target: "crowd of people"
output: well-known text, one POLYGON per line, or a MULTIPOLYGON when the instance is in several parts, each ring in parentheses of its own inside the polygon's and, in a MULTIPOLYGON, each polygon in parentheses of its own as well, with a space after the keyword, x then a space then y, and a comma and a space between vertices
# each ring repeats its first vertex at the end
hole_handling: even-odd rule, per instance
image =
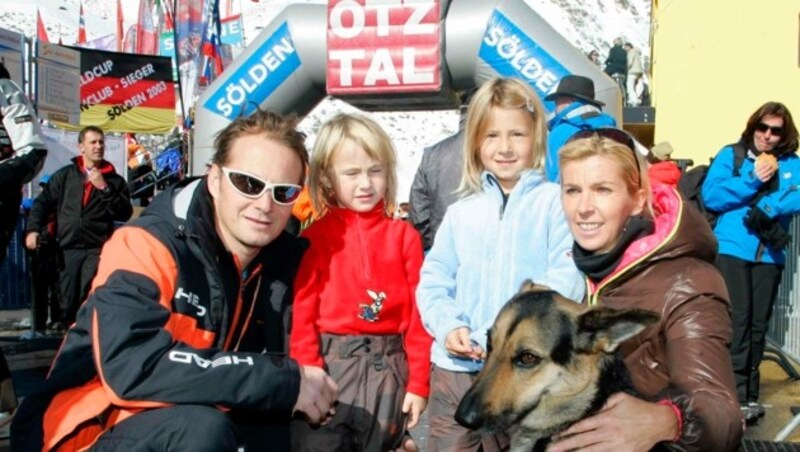
MULTIPOLYGON (((417 450, 409 431, 429 411, 428 450, 499 451, 509 448, 508 431, 474 431, 455 422, 454 411, 492 351, 486 336, 502 306, 529 280, 555 290, 578 305, 644 309, 659 314, 660 321, 622 344, 620 351, 639 396, 616 394, 597 412, 554 437, 547 450, 673 447, 682 450, 737 450, 745 423, 762 416, 758 375, 767 325, 785 260, 788 221, 800 210, 798 132, 786 106, 769 101, 752 114, 736 144, 725 146, 714 159, 703 187, 703 201, 720 216, 714 227, 676 191, 679 171, 666 144, 648 150, 622 130, 596 99, 591 78, 569 74, 547 98, 557 105, 551 119, 532 86, 516 78, 494 78, 464 95, 459 132, 426 150, 411 189, 408 221, 396 218, 397 158, 392 141, 378 123, 361 114, 338 114, 323 124, 310 153, 295 118, 261 110, 234 120, 217 135, 208 174, 169 186, 133 221, 128 187, 104 157, 104 131, 88 126, 79 135, 80 156, 51 176, 32 205, 24 244, 33 251, 42 249, 46 232, 60 245, 62 305, 55 311, 68 330, 45 382, 19 406, 12 427, 12 450, 23 450, 417 450), (736 149, 744 149, 742 167, 733 172, 736 149)), ((7 141, 0 164, 4 194, 17 191, 38 171, 46 152, 31 115, 29 140, 5 121, 7 141)), ((629 79, 643 71, 626 59, 618 69, 629 79)), ((629 58, 620 39, 613 59, 629 58)), ((16 97, 0 95, 0 109, 16 97)), ((7 89, 0 71, 0 93, 7 89)))
POLYGON ((623 95, 623 101, 625 105, 630 107, 649 106, 650 102, 649 84, 644 75, 644 64, 641 51, 630 42, 624 42, 623 38, 619 37, 614 39, 605 62, 601 61, 599 53, 595 50, 591 50, 586 54, 588 59, 602 69, 617 82, 623 95))

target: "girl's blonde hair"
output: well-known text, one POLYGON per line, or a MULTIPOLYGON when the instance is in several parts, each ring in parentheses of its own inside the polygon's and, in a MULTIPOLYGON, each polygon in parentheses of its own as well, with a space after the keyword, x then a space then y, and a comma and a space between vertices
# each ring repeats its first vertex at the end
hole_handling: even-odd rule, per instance
POLYGON ((563 169, 566 163, 584 160, 597 155, 608 157, 617 164, 621 171, 625 185, 629 194, 633 195, 642 189, 645 197, 645 213, 653 218, 652 197, 646 163, 640 154, 626 145, 609 138, 595 134, 588 137, 570 141, 562 147, 558 154, 559 158, 559 170, 562 175, 563 184, 563 169))
POLYGON ((338 114, 326 122, 319 130, 310 161, 309 184, 309 192, 314 209, 318 212, 320 217, 337 204, 332 187, 326 185, 326 179, 330 182, 333 178, 330 172, 336 154, 343 144, 348 140, 362 148, 370 158, 380 163, 384 168, 386 174, 385 211, 390 218, 394 213, 396 206, 396 153, 391 140, 384 130, 373 120, 365 116, 357 114, 338 114))
POLYGON ((530 114, 533 121, 532 130, 533 153, 530 168, 534 169, 543 168, 547 142, 546 113, 539 97, 530 85, 521 80, 514 78, 495 78, 484 83, 474 94, 468 108, 465 130, 465 140, 463 150, 463 166, 462 177, 458 192, 462 196, 479 193, 482 189, 480 177, 484 169, 483 165, 480 159, 479 150, 484 135, 488 128, 493 108, 520 109, 530 114))

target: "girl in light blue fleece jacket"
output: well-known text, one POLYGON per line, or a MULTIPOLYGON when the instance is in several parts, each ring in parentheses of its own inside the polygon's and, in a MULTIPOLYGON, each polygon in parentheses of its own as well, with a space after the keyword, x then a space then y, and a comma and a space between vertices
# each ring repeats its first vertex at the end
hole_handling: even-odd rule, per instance
POLYGON ((544 108, 532 87, 517 79, 499 78, 484 83, 474 96, 468 111, 464 152, 464 165, 460 191, 461 199, 449 207, 423 265, 417 292, 418 308, 425 327, 433 336, 430 406, 430 450, 500 450, 508 443, 504 435, 483 434, 461 427, 453 419, 456 407, 482 366, 486 348, 486 334, 500 309, 519 289, 526 279, 545 285, 574 300, 581 300, 584 294, 583 280, 572 259, 571 252, 573 241, 563 213, 558 185, 547 182, 542 169, 547 140, 544 108))

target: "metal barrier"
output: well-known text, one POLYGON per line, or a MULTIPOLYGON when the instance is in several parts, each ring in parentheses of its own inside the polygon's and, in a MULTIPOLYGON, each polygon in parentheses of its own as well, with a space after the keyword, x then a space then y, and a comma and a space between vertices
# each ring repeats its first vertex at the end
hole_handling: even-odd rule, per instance
POLYGON ((29 264, 24 244, 24 236, 25 222, 24 215, 20 215, 15 233, 8 246, 6 258, 0 268, 0 309, 22 309, 30 306, 29 264))
POLYGON ((798 272, 798 263, 800 263, 800 222, 797 217, 791 221, 790 232, 792 240, 787 253, 787 257, 778 294, 775 301, 767 335, 768 340, 784 354, 796 362, 800 362, 800 292, 800 272, 798 272))

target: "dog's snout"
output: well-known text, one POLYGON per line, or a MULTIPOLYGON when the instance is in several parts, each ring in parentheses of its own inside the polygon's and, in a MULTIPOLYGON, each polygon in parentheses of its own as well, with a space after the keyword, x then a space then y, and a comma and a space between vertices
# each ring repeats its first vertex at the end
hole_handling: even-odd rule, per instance
POLYGON ((462 399, 458 406, 454 417, 457 422, 463 426, 475 430, 483 425, 484 421, 480 404, 480 399, 474 391, 470 390, 462 399))

